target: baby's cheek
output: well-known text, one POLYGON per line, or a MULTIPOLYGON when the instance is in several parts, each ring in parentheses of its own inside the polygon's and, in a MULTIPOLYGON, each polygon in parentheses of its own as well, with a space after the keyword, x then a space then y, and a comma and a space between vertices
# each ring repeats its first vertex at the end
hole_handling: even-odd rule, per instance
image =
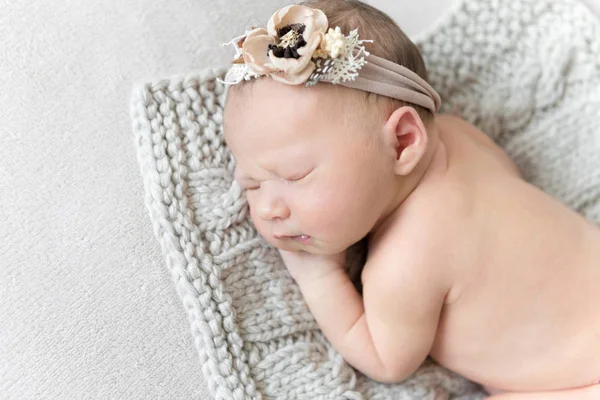
POLYGON ((256 216, 255 209, 256 209, 253 205, 253 203, 249 197, 247 197, 248 206, 249 208, 250 218, 252 222, 262 235, 262 227, 263 229, 262 223, 264 222, 257 214, 256 216))
POLYGON ((257 215, 253 214, 252 207, 250 207, 250 214, 251 220, 256 229, 261 236, 267 240, 271 240, 271 234, 269 230, 267 229, 266 222, 261 218, 257 215))
POLYGON ((251 202, 248 202, 249 211, 250 213, 250 217, 252 221, 255 225, 260 223, 262 219, 257 215, 255 211, 256 209, 251 202))
POLYGON ((340 186, 333 186, 325 188, 318 188, 309 196, 304 197, 301 206, 304 210, 304 214, 310 217, 311 220, 319 223, 324 229, 339 227, 340 218, 344 218, 350 212, 349 207, 352 201, 352 193, 346 193, 340 186))

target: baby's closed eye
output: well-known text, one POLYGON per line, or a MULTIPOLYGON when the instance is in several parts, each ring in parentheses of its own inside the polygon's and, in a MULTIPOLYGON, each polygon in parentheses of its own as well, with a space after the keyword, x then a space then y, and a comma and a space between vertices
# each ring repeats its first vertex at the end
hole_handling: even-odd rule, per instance
POLYGON ((235 179, 242 188, 246 190, 255 190, 260 188, 260 182, 253 179, 248 178, 239 176, 236 176, 235 179))
POLYGON ((246 190, 255 190, 260 189, 261 184, 259 181, 251 180, 243 180, 240 182, 239 180, 240 186, 246 190))
POLYGON ((289 175, 285 177, 281 178, 286 182, 291 183, 300 181, 307 177, 311 174, 314 169, 312 168, 308 171, 296 174, 289 175))

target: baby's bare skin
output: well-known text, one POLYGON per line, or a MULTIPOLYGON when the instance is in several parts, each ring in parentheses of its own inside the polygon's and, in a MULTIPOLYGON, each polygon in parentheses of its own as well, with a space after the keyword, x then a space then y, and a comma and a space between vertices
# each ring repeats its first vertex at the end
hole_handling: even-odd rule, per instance
POLYGON ((350 364, 377 381, 400 382, 412 374, 427 356, 493 391, 510 392, 501 399, 600 399, 600 385, 589 386, 600 378, 600 297, 600 230, 548 195, 525 182, 505 152, 469 123, 450 116, 439 116, 426 126, 411 106, 405 106, 384 112, 376 102, 367 103, 360 92, 319 84, 309 90, 264 79, 228 98, 224 120, 226 140, 237 161, 236 178, 246 190, 253 222, 263 237, 278 249, 325 336, 350 364), (370 249, 363 273, 362 297, 355 289, 344 270, 345 249, 367 235, 370 249))
MULTIPOLYGON (((517 392, 560 390, 591 385, 600 379, 600 292, 600 230, 557 201, 522 180, 513 164, 500 148, 473 126, 455 117, 439 116, 436 120, 439 137, 439 145, 425 178, 370 242, 370 257, 378 258, 380 252, 394 255, 397 269, 411 269, 410 274, 437 274, 436 268, 445 268, 450 281, 430 355, 442 365, 484 385, 493 392, 494 388, 517 392), (436 267, 415 269, 413 250, 422 246, 415 241, 428 236, 429 247, 437 250, 428 254, 427 263, 436 267), (443 214, 441 224, 425 222, 443 214)), ((377 287, 380 283, 370 277, 379 275, 367 269, 363 272, 363 286, 377 287)), ((440 295, 421 291, 423 297, 440 295)))

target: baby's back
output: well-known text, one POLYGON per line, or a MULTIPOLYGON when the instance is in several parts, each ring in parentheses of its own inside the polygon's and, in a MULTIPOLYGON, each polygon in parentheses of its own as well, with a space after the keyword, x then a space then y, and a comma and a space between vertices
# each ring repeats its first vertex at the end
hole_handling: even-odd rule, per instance
POLYGON ((502 150, 473 126, 455 117, 438 117, 441 141, 445 146, 448 162, 447 178, 465 190, 470 210, 467 218, 463 212, 448 230, 453 245, 465 248, 468 255, 459 265, 453 265, 455 272, 453 295, 445 305, 431 355, 442 364, 488 386, 508 390, 547 390, 589 385, 600 377, 600 271, 600 230, 577 214, 520 178, 515 167, 502 150))

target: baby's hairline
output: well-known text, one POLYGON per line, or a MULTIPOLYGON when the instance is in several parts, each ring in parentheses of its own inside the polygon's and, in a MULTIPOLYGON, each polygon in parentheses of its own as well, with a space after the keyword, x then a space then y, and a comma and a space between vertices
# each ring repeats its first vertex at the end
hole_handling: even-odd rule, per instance
MULTIPOLYGON (((375 113, 372 119, 378 122, 383 120, 387 120, 394 110, 406 106, 413 108, 417 113, 425 126, 428 127, 434 118, 434 114, 424 108, 414 104, 384 96, 372 93, 323 82, 316 85, 327 85, 334 90, 356 94, 351 96, 339 96, 345 100, 353 102, 359 105, 359 110, 365 114, 371 114, 372 111, 379 111, 379 113, 375 113)), ((248 90, 252 91, 253 86, 262 79, 269 79, 265 77, 243 82, 229 88, 225 105, 225 108, 232 93, 247 93, 248 90)), ((310 90, 314 87, 308 87, 304 90, 310 90)))

